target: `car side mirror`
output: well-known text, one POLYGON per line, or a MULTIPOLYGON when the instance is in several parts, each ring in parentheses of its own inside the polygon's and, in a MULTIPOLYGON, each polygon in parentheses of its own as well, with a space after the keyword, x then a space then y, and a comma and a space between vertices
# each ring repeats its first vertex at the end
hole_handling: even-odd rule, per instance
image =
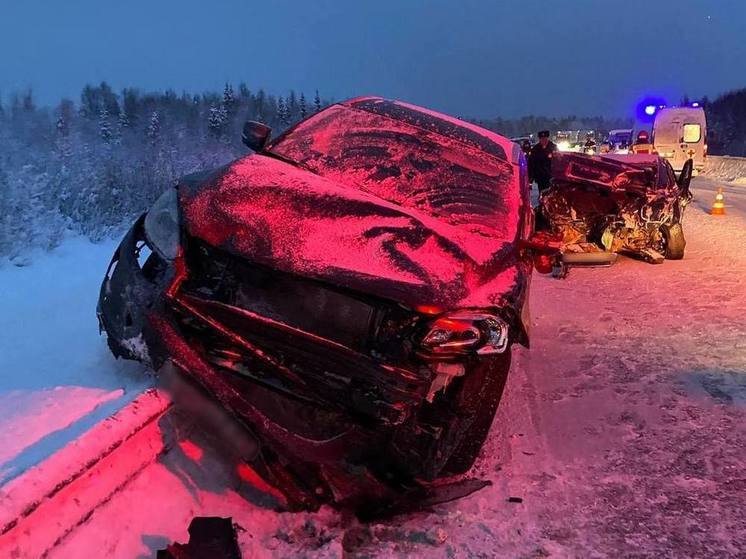
POLYGON ((271 128, 268 126, 262 123, 254 121, 248 121, 243 125, 242 138, 242 143, 255 152, 262 152, 269 141, 271 134, 271 128))

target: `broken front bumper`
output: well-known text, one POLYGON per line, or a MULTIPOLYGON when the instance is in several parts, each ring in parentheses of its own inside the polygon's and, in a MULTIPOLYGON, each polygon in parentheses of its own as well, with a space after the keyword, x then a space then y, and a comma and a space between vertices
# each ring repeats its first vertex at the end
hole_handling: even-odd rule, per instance
POLYGON ((164 288, 173 278, 173 268, 154 253, 146 259, 146 254, 149 250, 146 245, 143 227, 144 213, 133 225, 116 249, 108 267, 100 289, 97 311, 100 331, 107 332, 107 342, 113 354, 117 357, 138 360, 153 366, 149 348, 158 347, 158 341, 148 323, 147 315, 158 307, 164 288))

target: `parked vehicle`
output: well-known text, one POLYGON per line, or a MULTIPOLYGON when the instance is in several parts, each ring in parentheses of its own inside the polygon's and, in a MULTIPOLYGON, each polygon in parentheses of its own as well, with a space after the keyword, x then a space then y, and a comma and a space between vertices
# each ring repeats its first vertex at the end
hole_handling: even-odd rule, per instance
POLYGON ((656 113, 653 125, 652 140, 656 153, 669 161, 677 173, 683 169, 684 165, 689 159, 693 160, 695 173, 704 169, 707 152, 707 145, 706 140, 707 134, 706 117, 703 107, 668 107, 659 109, 656 113))
POLYGON ((636 256, 652 263, 661 263, 665 259, 683 259, 686 244, 682 224, 683 213, 692 196, 689 187, 694 163, 689 159, 677 180, 672 167, 665 159, 655 155, 589 156, 582 154, 564 154, 554 160, 552 170, 552 187, 540 198, 540 220, 547 235, 561 243, 560 252, 565 255, 585 253, 595 256, 565 258, 576 263, 589 262, 607 263, 613 260, 602 258, 598 253, 624 253, 636 256))
POLYGON ((621 155, 628 154, 633 141, 633 129, 614 129, 609 132, 608 141, 611 147, 610 151, 621 155))
POLYGON ((557 131, 554 135, 554 142, 557 146, 557 149, 561 152, 576 152, 580 151, 580 130, 567 130, 565 131, 557 131))
MULTIPOLYGON (((490 428, 510 366, 512 343, 528 343, 527 295, 532 263, 520 244, 531 235, 533 219, 521 149, 505 138, 471 124, 408 104, 376 98, 359 98, 327 107, 271 142, 267 126, 247 122, 243 140, 255 152, 215 171, 184 178, 132 226, 114 255, 101 287, 97 316, 114 355, 176 369, 215 396, 255 437, 261 449, 252 466, 280 489, 294 506, 313 508, 325 502, 388 507, 403 496, 434 502, 432 480, 466 473, 472 465, 490 428)), ((462 480, 460 485, 436 484, 449 500, 483 486, 462 480)))

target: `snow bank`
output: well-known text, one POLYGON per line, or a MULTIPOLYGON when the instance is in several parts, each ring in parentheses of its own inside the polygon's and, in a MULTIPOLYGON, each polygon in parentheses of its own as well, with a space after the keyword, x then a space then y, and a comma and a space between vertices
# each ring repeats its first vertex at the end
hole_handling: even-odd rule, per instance
POLYGON ((12 479, 126 404, 150 383, 140 366, 114 360, 98 333, 95 309, 100 282, 115 246, 113 241, 94 244, 82 238, 71 238, 51 253, 39 251, 29 255, 31 264, 19 268, 5 261, 0 267, 0 419, 0 485, 12 479))
POLYGON ((703 174, 708 177, 729 181, 739 184, 746 185, 746 158, 726 156, 708 156, 703 174))

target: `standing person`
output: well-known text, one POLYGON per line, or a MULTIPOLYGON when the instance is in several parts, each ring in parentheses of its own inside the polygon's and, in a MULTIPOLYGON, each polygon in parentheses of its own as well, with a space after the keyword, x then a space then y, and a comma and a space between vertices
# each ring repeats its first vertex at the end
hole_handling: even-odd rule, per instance
POLYGON ((650 141, 650 137, 649 133, 645 130, 639 131, 635 142, 632 148, 632 153, 637 154, 649 154, 654 152, 654 147, 650 141))
POLYGON ((557 150, 556 145, 549 140, 549 130, 543 130, 538 133, 539 141, 531 150, 528 163, 529 180, 537 183, 540 194, 549 188, 551 179, 551 170, 552 160, 557 150))
POLYGON ((524 139, 521 144, 521 148, 526 157, 528 158, 530 154, 532 148, 531 143, 529 139, 524 139))

